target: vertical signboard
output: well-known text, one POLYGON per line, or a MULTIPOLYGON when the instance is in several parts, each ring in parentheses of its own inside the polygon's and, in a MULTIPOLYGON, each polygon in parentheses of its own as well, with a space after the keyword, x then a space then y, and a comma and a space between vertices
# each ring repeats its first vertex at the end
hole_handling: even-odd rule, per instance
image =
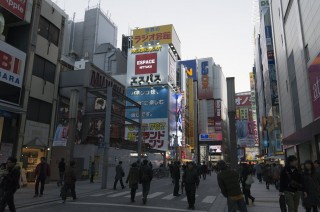
POLYGON ((181 61, 179 62, 179 66, 183 67, 182 68, 182 70, 184 70, 188 78, 192 78, 195 82, 197 79, 197 61, 195 60, 189 60, 185 61, 181 61))
POLYGON ((198 75, 199 73, 198 80, 198 99, 213 99, 213 62, 212 58, 208 58, 204 59, 199 59, 198 62, 198 75))
POLYGON ((20 19, 23 20, 25 19, 26 10, 28 1, 26 0, 0 0, 0 6, 4 8, 20 19))
POLYGON ((190 148, 194 148, 194 142, 195 138, 194 131, 195 111, 194 102, 194 95, 193 82, 193 78, 189 78, 187 79, 188 85, 188 105, 187 105, 189 113, 189 133, 188 131, 189 137, 189 145, 192 147, 190 148))
POLYGON ((252 115, 252 119, 254 126, 255 144, 257 146, 259 146, 259 138, 258 134, 257 117, 256 103, 255 92, 255 86, 254 73, 252 72, 249 73, 250 80, 251 98, 251 103, 252 115))
POLYGON ((311 98, 313 110, 313 116, 314 120, 319 119, 320 117, 320 53, 315 59, 310 66, 308 70, 309 74, 309 79, 311 98))

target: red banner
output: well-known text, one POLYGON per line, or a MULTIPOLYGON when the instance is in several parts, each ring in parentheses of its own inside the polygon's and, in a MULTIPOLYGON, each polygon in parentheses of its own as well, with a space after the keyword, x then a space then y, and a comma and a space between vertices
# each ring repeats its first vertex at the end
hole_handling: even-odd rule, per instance
POLYGON ((148 54, 136 55, 135 73, 137 75, 144 74, 148 74, 157 73, 157 53, 151 53, 153 54, 148 54))
POLYGON ((309 77, 311 97, 313 108, 314 121, 315 120, 319 118, 320 118, 320 53, 315 60, 313 62, 309 68, 309 77))
POLYGON ((16 16, 23 20, 24 20, 26 11, 27 0, 0 0, 0 6, 4 8, 16 16))

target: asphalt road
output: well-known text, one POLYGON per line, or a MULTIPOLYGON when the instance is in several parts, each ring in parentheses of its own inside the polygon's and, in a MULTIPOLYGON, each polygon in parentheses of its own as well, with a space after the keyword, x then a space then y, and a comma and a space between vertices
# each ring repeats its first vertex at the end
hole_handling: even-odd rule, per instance
MULTIPOLYGON (((33 212, 37 211, 46 212, 68 211, 73 212, 96 212, 101 211, 124 212, 130 211, 131 212, 148 212, 152 211, 156 212, 167 211, 165 212, 174 211, 189 211, 185 193, 178 197, 172 196, 173 188, 173 184, 169 178, 162 179, 156 179, 152 181, 148 201, 146 205, 142 205, 142 196, 141 198, 142 188, 140 184, 137 192, 136 203, 131 203, 130 198, 130 188, 120 189, 118 184, 118 190, 102 190, 92 194, 84 196, 80 196, 76 201, 69 200, 64 204, 60 201, 53 202, 40 205, 37 205, 26 208, 20 208, 19 211, 28 212, 33 212)), ((215 174, 212 174, 212 176, 208 176, 206 180, 201 179, 199 187, 196 193, 196 211, 208 211, 210 207, 214 202, 220 193, 215 174)))

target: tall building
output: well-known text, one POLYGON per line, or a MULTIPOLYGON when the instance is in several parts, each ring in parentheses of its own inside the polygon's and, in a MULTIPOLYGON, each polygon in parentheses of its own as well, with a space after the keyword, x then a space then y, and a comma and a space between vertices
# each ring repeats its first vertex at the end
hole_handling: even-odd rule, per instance
POLYGON ((272 31, 270 13, 270 9, 268 0, 259 0, 259 21, 256 25, 254 30, 255 52, 255 73, 254 73, 256 85, 257 97, 256 101, 257 107, 257 115, 260 142, 261 153, 267 158, 272 159, 276 158, 283 159, 283 149, 281 137, 281 131, 278 90, 277 73, 277 68, 275 64, 274 51, 275 48, 272 39, 272 31))
POLYGON ((5 3, 1 3, 0 6, 4 8, 3 13, 4 18, 7 22, 4 26, 4 36, 1 42, 2 60, 1 64, 6 66, 1 68, 1 80, 0 99, 4 99, 4 105, 0 106, 4 119, 0 117, 0 132, 5 129, 0 137, 2 142, 7 144, 5 148, 1 148, 1 151, 11 152, 23 163, 23 167, 27 169, 27 180, 34 181, 34 173, 35 165, 40 162, 40 157, 50 158, 52 141, 54 133, 60 69, 59 60, 61 56, 61 49, 63 42, 63 38, 67 17, 64 11, 61 9, 50 0, 36 1, 19 1, 20 6, 23 10, 16 10, 5 3), (12 95, 10 98, 2 92, 7 91, 12 95), (8 74, 7 80, 4 74, 8 74))
POLYGON ((318 12, 320 8, 320 2, 316 0, 304 1, 293 0, 281 1, 272 0, 270 3, 270 9, 275 55, 276 67, 278 71, 277 75, 279 94, 282 134, 283 143, 287 155, 298 155, 301 164, 307 159, 319 159, 320 127, 320 68, 319 64, 320 42, 320 31, 318 30, 320 22, 320 16, 318 12))

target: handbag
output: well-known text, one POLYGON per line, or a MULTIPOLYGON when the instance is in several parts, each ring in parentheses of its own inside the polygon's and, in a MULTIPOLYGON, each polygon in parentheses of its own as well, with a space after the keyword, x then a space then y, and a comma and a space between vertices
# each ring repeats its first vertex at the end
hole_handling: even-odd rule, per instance
POLYGON ((280 195, 279 200, 279 201, 281 212, 287 212, 286 203, 285 196, 284 195, 280 195))
POLYGON ((246 178, 245 184, 250 185, 254 183, 254 179, 253 179, 252 175, 248 175, 247 180, 246 178))

